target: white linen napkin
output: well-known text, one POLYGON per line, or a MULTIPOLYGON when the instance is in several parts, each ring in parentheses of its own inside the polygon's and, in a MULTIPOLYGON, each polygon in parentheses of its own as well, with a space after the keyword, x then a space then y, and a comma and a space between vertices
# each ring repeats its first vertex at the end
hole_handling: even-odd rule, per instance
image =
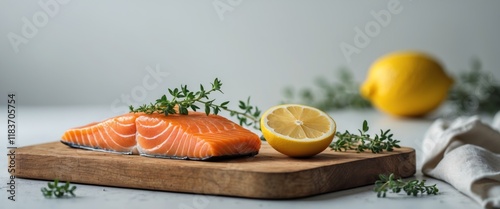
POLYGON ((476 116, 456 119, 453 121, 448 121, 441 119, 436 120, 431 126, 425 135, 423 143, 423 161, 422 172, 432 177, 443 180, 449 183, 461 192, 472 198, 485 208, 500 208, 500 111, 494 118, 491 126, 480 121, 479 117, 476 116))

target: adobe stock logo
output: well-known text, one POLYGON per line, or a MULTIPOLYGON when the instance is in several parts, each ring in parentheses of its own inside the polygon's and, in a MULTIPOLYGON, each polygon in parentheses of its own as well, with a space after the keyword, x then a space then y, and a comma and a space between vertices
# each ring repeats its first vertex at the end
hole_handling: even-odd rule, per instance
POLYGON ((168 72, 161 71, 159 63, 154 70, 150 65, 145 67, 147 74, 143 76, 141 84, 135 86, 131 89, 130 93, 125 94, 121 94, 120 98, 113 101, 111 105, 111 110, 116 113, 124 112, 124 110, 128 110, 129 105, 137 106, 147 98, 149 92, 159 87, 160 85, 169 74, 168 72))
POLYGON ((19 51, 19 46, 22 44, 26 44, 37 35, 40 29, 46 26, 49 22, 50 18, 54 18, 57 14, 58 16, 61 6, 61 5, 65 5, 71 1, 69 0, 41 0, 37 2, 41 9, 33 14, 31 18, 23 17, 21 19, 22 23, 20 35, 10 31, 7 35, 7 39, 8 39, 16 55, 19 51))
POLYGON ((356 54, 360 54, 362 49, 366 47, 371 43, 371 39, 379 35, 382 29, 388 26, 392 20, 392 16, 398 14, 402 12, 403 8, 398 0, 390 0, 387 4, 387 9, 383 9, 377 12, 373 10, 370 13, 374 19, 366 23, 362 31, 357 25, 354 29, 355 33, 353 40, 354 46, 348 43, 344 42, 340 42, 340 48, 346 60, 350 63, 351 61, 351 57, 354 53, 356 54))
POLYGON ((227 2, 223 2, 223 0, 214 0, 212 3, 216 12, 218 15, 220 20, 223 21, 225 17, 224 16, 225 13, 227 12, 231 12, 244 1, 242 0, 224 0, 227 2))

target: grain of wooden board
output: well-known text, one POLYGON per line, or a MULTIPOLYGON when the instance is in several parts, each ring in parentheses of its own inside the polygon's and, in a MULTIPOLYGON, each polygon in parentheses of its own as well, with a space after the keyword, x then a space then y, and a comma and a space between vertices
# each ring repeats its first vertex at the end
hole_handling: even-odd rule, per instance
POLYGON ((23 178, 51 180, 56 178, 74 183, 78 183, 153 190, 232 196, 267 199, 287 199, 304 197, 372 184, 377 178, 379 173, 393 173, 401 177, 408 177, 414 175, 416 170, 416 158, 414 149, 405 147, 400 148, 392 152, 378 154, 347 152, 335 152, 328 149, 320 154, 310 158, 290 158, 277 152, 264 142, 258 155, 251 157, 211 162, 179 160, 152 158, 135 155, 125 155, 76 149, 68 147, 59 142, 54 142, 23 147, 16 149, 16 177, 23 178))

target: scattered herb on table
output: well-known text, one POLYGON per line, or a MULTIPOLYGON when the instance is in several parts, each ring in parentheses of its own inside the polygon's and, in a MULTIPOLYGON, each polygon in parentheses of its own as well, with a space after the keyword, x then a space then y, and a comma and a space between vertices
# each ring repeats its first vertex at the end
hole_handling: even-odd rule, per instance
POLYGON ((158 113, 167 115, 172 114, 180 114, 187 115, 190 108, 193 112, 201 109, 200 106, 203 106, 205 112, 208 116, 211 112, 216 115, 222 110, 229 112, 231 116, 235 116, 238 120, 240 125, 250 126, 260 131, 259 123, 261 111, 259 108, 250 104, 250 97, 245 101, 240 100, 238 106, 240 110, 233 110, 228 107, 229 101, 227 101, 217 104, 214 99, 210 99, 209 95, 214 92, 218 92, 223 93, 221 89, 223 83, 217 77, 211 85, 211 89, 207 90, 201 83, 198 91, 192 91, 188 89, 187 85, 181 85, 180 88, 168 89, 168 91, 171 97, 170 99, 165 95, 161 96, 161 98, 157 99, 155 103, 145 104, 136 108, 132 106, 129 106, 130 112, 143 112, 147 114, 158 113))
POLYGON ((366 150, 371 150, 372 153, 379 153, 385 151, 393 151, 394 148, 400 148, 399 141, 392 138, 393 136, 389 129, 385 131, 380 130, 380 135, 376 134, 373 138, 366 132, 370 129, 366 120, 364 120, 363 124, 362 129, 358 129, 359 135, 350 132, 346 130, 344 133, 337 132, 335 135, 336 139, 330 146, 331 149, 337 151, 356 150, 356 152, 363 152, 366 150))
POLYGON ((394 193, 398 193, 404 191, 407 195, 411 195, 416 196, 419 194, 436 195, 438 194, 439 190, 436 185, 437 184, 431 185, 425 185, 426 180, 415 180, 405 181, 400 178, 397 180, 392 172, 389 176, 382 174, 379 175, 379 180, 376 181, 374 191, 377 192, 377 197, 386 197, 386 193, 390 190, 394 193))
POLYGON ((41 188, 41 190, 43 194, 46 198, 49 198, 53 196, 57 198, 60 198, 71 195, 73 197, 75 196, 74 191, 76 190, 76 186, 71 186, 70 188, 70 183, 67 181, 63 184, 59 186, 59 180, 55 178, 54 182, 48 182, 48 188, 41 188))

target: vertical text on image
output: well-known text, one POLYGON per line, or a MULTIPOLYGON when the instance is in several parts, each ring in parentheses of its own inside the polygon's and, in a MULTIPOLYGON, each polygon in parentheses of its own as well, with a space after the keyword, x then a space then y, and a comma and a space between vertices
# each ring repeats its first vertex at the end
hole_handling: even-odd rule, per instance
POLYGON ((16 144, 17 126, 18 126, 16 117, 17 113, 16 104, 16 93, 9 93, 7 100, 7 143, 8 155, 7 153, 8 161, 7 169, 10 176, 7 183, 8 200, 15 201, 16 189, 16 178, 15 173, 16 161, 15 157, 16 149, 16 144))

